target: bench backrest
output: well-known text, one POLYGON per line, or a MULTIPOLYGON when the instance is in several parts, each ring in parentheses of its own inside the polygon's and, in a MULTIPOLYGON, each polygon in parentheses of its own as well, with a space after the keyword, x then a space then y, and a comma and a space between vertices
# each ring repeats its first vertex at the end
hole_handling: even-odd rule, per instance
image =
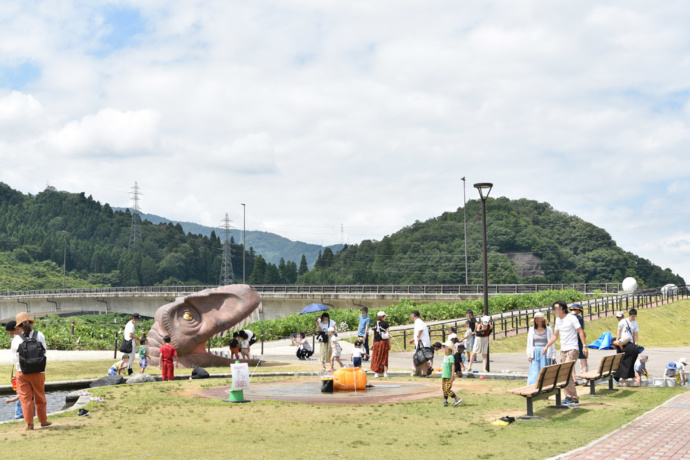
POLYGON ((559 372, 556 383, 557 386, 562 387, 567 386, 569 382, 572 377, 572 371, 576 361, 569 361, 571 362, 562 363, 559 372))
POLYGON ((611 355, 602 357, 600 364, 599 371, 599 377, 605 377, 611 374, 611 370, 614 362, 615 355, 611 355))
POLYGON ((558 387, 562 387, 567 385, 571 377, 573 367, 576 362, 568 362, 561 364, 557 364, 543 367, 540 372, 536 385, 538 389, 539 393, 552 391, 558 387))
POLYGON ((611 372, 612 374, 618 372, 620 365, 621 365, 624 354, 625 353, 619 353, 615 355, 614 356, 613 362, 612 364, 612 368, 611 372))

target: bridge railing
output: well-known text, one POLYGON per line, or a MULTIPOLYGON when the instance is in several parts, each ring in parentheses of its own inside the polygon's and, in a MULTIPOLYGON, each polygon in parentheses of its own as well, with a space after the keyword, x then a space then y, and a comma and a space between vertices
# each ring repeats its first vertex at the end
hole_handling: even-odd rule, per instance
MULTIPOLYGON (((431 285, 411 285, 256 285, 252 286, 260 293, 287 294, 410 294, 416 295, 433 294, 483 294, 483 285, 479 284, 431 285)), ((183 295, 218 286, 212 285, 196 285, 192 286, 168 286, 85 288, 29 290, 25 291, 0 291, 0 298, 73 297, 87 296, 148 295, 183 295)), ((572 289, 585 293, 592 293, 597 292, 614 294, 619 292, 622 286, 618 283, 578 283, 575 284, 488 284, 488 294, 515 294, 532 293, 549 290, 557 290, 572 289)))

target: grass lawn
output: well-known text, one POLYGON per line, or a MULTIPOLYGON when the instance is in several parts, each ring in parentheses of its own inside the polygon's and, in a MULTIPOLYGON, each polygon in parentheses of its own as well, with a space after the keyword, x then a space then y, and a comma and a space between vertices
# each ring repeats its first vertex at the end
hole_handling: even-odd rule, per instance
POLYGON ((32 458, 112 458, 118 454, 147 458, 225 458, 239 454, 249 458, 352 458, 365 457, 412 458, 453 458, 463 451, 478 459, 520 459, 545 458, 586 444, 619 427, 684 390, 680 388, 631 388, 612 393, 601 389, 602 398, 582 397, 580 410, 546 409, 547 401, 535 402, 535 410, 544 420, 519 421, 507 427, 494 427, 490 422, 504 415, 521 415, 525 410, 524 398, 506 393, 506 389, 517 386, 519 382, 467 380, 456 381, 455 388, 464 400, 458 408, 443 408, 439 381, 439 396, 419 401, 371 405, 332 405, 263 401, 237 405, 191 396, 197 390, 229 384, 224 378, 210 381, 185 381, 102 388, 91 391, 105 399, 104 403, 89 403, 90 417, 78 417, 74 412, 53 417, 54 426, 48 429, 25 433, 23 424, 0 424, 0 446, 4 452, 29 452, 32 458))
MULTIPOLYGON (((675 347, 690 346, 690 307, 690 300, 684 300, 660 307, 638 310, 637 321, 640 327, 639 343, 646 348, 675 347)), ((585 323, 585 331, 587 335, 587 343, 593 342, 604 332, 611 332, 615 339, 618 321, 613 315, 607 318, 595 319, 585 323)), ((510 353, 525 352, 526 333, 516 336, 500 339, 491 342, 491 353, 510 353)), ((558 341, 556 347, 560 347, 558 341)))

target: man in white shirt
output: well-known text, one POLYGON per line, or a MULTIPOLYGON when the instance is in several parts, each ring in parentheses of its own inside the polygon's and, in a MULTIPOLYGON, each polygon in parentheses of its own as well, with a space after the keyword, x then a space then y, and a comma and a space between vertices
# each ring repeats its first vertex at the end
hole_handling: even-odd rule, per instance
MULTIPOLYGON (((428 327, 420 317, 420 312, 416 310, 413 310, 410 316, 410 320, 414 322, 414 336, 409 342, 409 344, 414 344, 416 350, 418 345, 421 341, 421 347, 431 348, 431 342, 428 327)), ((420 365, 421 375, 425 376, 431 373, 432 369, 431 369, 428 361, 420 365)), ((416 374, 417 372, 417 367, 413 365, 416 374)))
MULTIPOLYGON (((132 351, 130 353, 133 357, 135 352, 137 339, 136 334, 136 325, 140 320, 140 315, 137 313, 133 313, 130 319, 127 323, 124 330, 123 339, 127 341, 131 340, 132 351)), ((128 374, 130 375, 133 373, 132 368, 132 364, 135 359, 129 359, 128 364, 128 374)))
POLYGON ((631 343, 638 344, 638 340, 639 326, 636 321, 636 317, 637 313, 636 309, 631 309, 629 312, 629 319, 621 319, 618 324, 618 331, 617 335, 619 340, 625 336, 629 336, 631 343))
MULTIPOLYGON (((579 355, 578 342, 578 335, 583 344, 586 343, 584 333, 577 318, 573 315, 568 315, 568 308, 566 303, 562 301, 558 301, 553 304, 553 308, 556 319, 554 333, 542 351, 545 356, 547 351, 560 336, 560 343, 561 363, 576 361, 579 355)), ((575 381, 571 378, 565 390, 565 398, 562 403, 564 405, 579 405, 579 400, 575 385, 575 381)), ((588 357, 588 348, 584 346, 583 351, 584 355, 588 357)))

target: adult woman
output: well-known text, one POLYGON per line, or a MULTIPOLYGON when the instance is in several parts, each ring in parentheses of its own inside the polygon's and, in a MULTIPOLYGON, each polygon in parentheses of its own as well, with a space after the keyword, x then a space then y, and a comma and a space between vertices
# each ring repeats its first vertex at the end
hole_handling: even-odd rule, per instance
POLYGON ((380 310, 377 314, 377 323, 373 326, 374 336, 372 350, 371 365, 371 369, 374 373, 375 378, 379 378, 379 374, 383 374, 383 377, 387 377, 388 361, 390 346, 390 338, 383 339, 381 334, 386 334, 387 337, 390 337, 390 327, 386 320, 386 313, 380 310))
POLYGON ((33 320, 28 313, 22 312, 16 316, 16 330, 20 333, 13 338, 11 345, 13 363, 16 365, 17 375, 17 382, 18 392, 26 425, 26 430, 34 430, 34 408, 32 404, 32 399, 36 410, 37 415, 42 427, 50 426, 52 423, 47 420, 47 410, 45 392, 45 361, 43 361, 43 371, 34 368, 35 372, 25 373, 21 370, 24 365, 20 363, 18 351, 24 340, 30 338, 40 344, 43 348, 43 352, 45 355, 46 344, 44 335, 38 331, 32 331, 33 320))
POLYGON ((612 344, 618 353, 624 353, 619 369, 614 375, 614 379, 618 381, 622 379, 626 380, 635 378, 635 373, 634 366, 639 354, 637 345, 631 342, 631 335, 623 335, 620 339, 613 342, 612 344))
POLYGON ((545 355, 542 355, 542 351, 552 337, 553 332, 546 319, 544 313, 538 311, 533 318, 533 326, 531 326, 528 333, 526 354, 530 365, 528 376, 527 384, 531 385, 536 383, 540 372, 542 368, 552 363, 555 356, 555 344, 552 344, 545 355))
POLYGON ((337 329, 335 321, 331 320, 328 313, 323 313, 322 315, 316 318, 316 326, 318 331, 322 332, 321 336, 320 351, 320 359, 322 366, 322 372, 326 373, 326 365, 330 365, 332 353, 332 349, 329 338, 327 334, 329 328, 337 329))

